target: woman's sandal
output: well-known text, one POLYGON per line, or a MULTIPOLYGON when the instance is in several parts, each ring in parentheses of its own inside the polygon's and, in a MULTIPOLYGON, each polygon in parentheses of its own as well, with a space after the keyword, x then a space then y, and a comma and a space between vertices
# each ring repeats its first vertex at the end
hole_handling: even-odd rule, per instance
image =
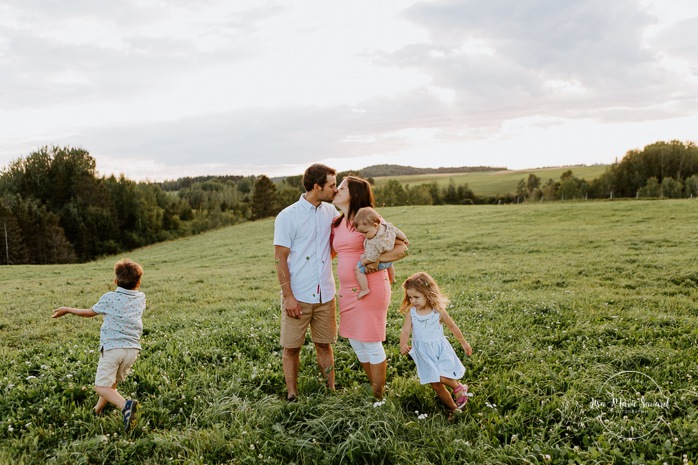
POLYGON ((455 399, 456 409, 461 411, 467 403, 469 398, 468 393, 468 386, 459 383, 458 387, 453 390, 453 395, 457 394, 462 391, 463 392, 460 396, 455 399))

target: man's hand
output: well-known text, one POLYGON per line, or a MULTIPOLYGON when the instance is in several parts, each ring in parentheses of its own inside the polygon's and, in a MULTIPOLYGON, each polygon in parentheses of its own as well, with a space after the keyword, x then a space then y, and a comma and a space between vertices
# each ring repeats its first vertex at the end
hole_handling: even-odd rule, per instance
POLYGON ((284 309, 289 317, 297 319, 301 317, 302 313, 300 304, 293 295, 283 297, 283 305, 284 309))

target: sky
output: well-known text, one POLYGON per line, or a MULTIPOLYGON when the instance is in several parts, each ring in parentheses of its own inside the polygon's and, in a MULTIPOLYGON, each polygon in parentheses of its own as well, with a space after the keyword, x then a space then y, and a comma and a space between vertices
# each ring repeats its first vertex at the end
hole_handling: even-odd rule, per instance
POLYGON ((662 140, 698 141, 698 3, 694 0, 427 0, 354 0, 347 2, 320 0, 166 0, 116 0, 108 2, 85 0, 4 0, 0 5, 0 169, 44 146, 80 147, 90 152, 101 175, 122 174, 131 179, 159 181, 187 176, 228 174, 282 176, 301 174, 308 165, 319 161, 342 171, 380 164, 396 164, 420 167, 493 166, 515 169, 582 164, 608 164, 622 158, 626 152, 662 140))

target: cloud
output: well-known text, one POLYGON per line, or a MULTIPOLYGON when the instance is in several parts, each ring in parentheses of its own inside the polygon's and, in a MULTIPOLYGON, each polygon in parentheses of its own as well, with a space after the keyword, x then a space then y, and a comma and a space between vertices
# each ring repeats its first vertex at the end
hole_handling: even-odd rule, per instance
POLYGON ((698 98, 698 9, 687 1, 679 11, 676 2, 577 0, 569 3, 556 0, 433 0, 414 3, 359 0, 349 3, 203 0, 195 4, 181 0, 126 0, 121 2, 6 0, 0 6, 0 87, 10 91, 0 93, 0 161, 24 155, 40 146, 56 144, 85 147, 111 171, 123 165, 133 172, 203 174, 208 171, 270 173, 320 160, 378 160, 395 163, 482 164, 478 154, 486 154, 499 165, 521 165, 514 155, 540 166, 563 162, 532 161, 547 149, 556 157, 562 152, 548 142, 555 137, 560 146, 579 146, 577 161, 596 134, 604 134, 592 149, 597 156, 602 148, 644 144, 648 126, 662 129, 650 133, 685 138, 698 98))
MULTIPOLYGON (((684 85, 681 78, 657 66, 657 53, 645 45, 644 30, 656 21, 655 17, 644 11, 634 1, 626 0, 611 3, 594 0, 563 2, 552 0, 529 0, 514 2, 483 2, 468 0, 424 2, 416 4, 405 12, 406 17, 429 30, 429 41, 411 44, 392 54, 382 54, 376 58, 380 63, 420 69, 431 77, 433 85, 452 90, 463 117, 470 125, 497 125, 508 119, 538 114, 566 118, 589 118, 630 120, 674 116, 666 107, 667 96, 684 85)), ((666 42, 674 43, 674 36, 666 42)))
POLYGON ((415 128, 438 128, 449 125, 450 117, 445 104, 430 92, 418 92, 413 94, 370 100, 354 107, 345 105, 326 107, 313 106, 278 108, 261 108, 199 116, 148 124, 123 125, 116 127, 87 129, 64 140, 65 144, 87 146, 93 153, 114 154, 122 153, 130 156, 159 160, 178 165, 184 165, 202 160, 212 163, 236 165, 262 160, 267 164, 303 164, 330 157, 347 158, 375 153, 394 153, 407 143, 403 131, 415 128))
POLYGON ((102 4, 78 1, 61 2, 54 9, 49 1, 37 9, 32 3, 12 1, 3 6, 6 17, 0 23, 0 70, 0 86, 14 90, 0 94, 0 102, 6 109, 45 106, 68 102, 75 104, 102 99, 109 101, 121 101, 126 97, 134 99, 169 86, 192 70, 215 66, 221 62, 250 60, 255 52, 249 47, 258 25, 279 13, 281 8, 273 5, 240 10, 210 3, 211 9, 202 9, 200 4, 194 5, 153 2, 140 4, 124 2, 102 4))
MULTIPOLYGON (((698 18, 694 17, 680 21, 672 26, 662 30, 651 41, 652 45, 657 47, 662 53, 678 59, 683 59, 694 64, 698 61, 698 18)), ((697 76, 696 67, 693 71, 697 76)))

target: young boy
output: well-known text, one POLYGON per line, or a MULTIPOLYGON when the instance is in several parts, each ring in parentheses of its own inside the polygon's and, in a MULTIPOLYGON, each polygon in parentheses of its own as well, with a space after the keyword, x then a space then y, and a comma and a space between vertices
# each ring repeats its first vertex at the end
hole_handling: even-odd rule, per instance
POLYGON ((125 432, 129 431, 134 423, 138 401, 124 399, 116 389, 117 384, 126 378, 141 349, 139 341, 143 330, 142 315, 146 305, 145 294, 137 290, 140 286, 143 272, 141 265, 126 258, 117 262, 114 267, 116 290, 103 295, 91 309, 81 309, 66 307, 54 309, 52 318, 58 318, 69 313, 84 317, 93 317, 99 314, 104 316, 100 336, 100 357, 95 382, 95 390, 100 396, 94 408, 95 414, 99 415, 108 402, 122 410, 125 432))

